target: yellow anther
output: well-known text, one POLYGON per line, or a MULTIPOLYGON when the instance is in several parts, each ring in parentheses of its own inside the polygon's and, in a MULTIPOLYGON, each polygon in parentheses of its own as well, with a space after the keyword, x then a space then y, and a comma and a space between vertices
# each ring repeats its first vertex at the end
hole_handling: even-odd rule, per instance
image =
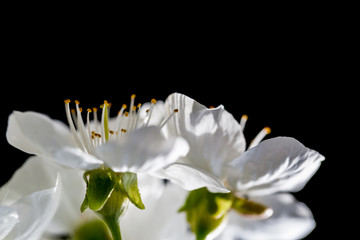
POLYGON ((243 116, 242 114, 242 119, 247 120, 248 118, 248 117, 245 113, 243 116))
POLYGON ((126 133, 127 131, 127 130, 122 128, 121 131, 121 132, 126 133))
POLYGON ((111 130, 108 132, 113 135, 115 133, 113 132, 115 131, 111 130))
POLYGON ((96 112, 99 110, 95 107, 93 107, 93 111, 96 112))
POLYGON ((156 99, 151 99, 151 103, 154 104, 156 104, 156 99))
POLYGON ((67 99, 63 101, 66 103, 64 104, 68 104, 72 101, 70 99, 67 99))
POLYGON ((142 104, 140 102, 137 106, 137 108, 140 108, 142 104))
POLYGON ((81 103, 77 100, 73 101, 78 105, 81 103))
POLYGON ((264 129, 268 135, 269 133, 270 135, 271 131, 270 127, 265 127, 264 129))
POLYGON ((101 110, 104 106, 107 106, 108 108, 109 104, 106 100, 104 100, 104 104, 100 105, 101 110))
POLYGON ((136 95, 137 94, 132 94, 131 97, 131 99, 135 99, 136 95))
POLYGON ((128 113, 129 112, 125 111, 124 116, 127 117, 128 117, 128 113))
POLYGON ((135 111, 137 107, 135 106, 133 106, 132 110, 135 111))
POLYGON ((76 113, 75 109, 72 108, 70 111, 72 112, 70 113, 76 113))
POLYGON ((126 104, 123 104, 122 107, 124 110, 128 107, 127 106, 126 104))
POLYGON ((79 106, 79 111, 82 112, 82 108, 80 107, 79 106))
POLYGON ((209 109, 214 109, 216 107, 212 106, 209 106, 209 109))
POLYGON ((93 111, 89 108, 88 107, 87 112, 91 113, 93 111))

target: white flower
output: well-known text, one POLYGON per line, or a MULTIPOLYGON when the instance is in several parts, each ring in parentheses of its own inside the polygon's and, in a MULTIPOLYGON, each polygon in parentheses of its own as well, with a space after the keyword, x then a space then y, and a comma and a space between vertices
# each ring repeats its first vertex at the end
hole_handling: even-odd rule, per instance
POLYGON ((128 172, 150 172, 155 171, 173 162, 188 152, 188 144, 180 137, 173 137, 166 139, 162 136, 161 131, 162 126, 157 122, 159 116, 153 113, 155 109, 155 100, 144 109, 137 110, 140 106, 134 106, 134 94, 131 99, 130 112, 125 112, 126 105, 124 104, 115 120, 109 120, 110 104, 105 101, 102 110, 101 124, 97 119, 96 109, 87 111, 87 125, 84 124, 81 114, 82 110, 79 106, 79 102, 75 101, 76 110, 73 114, 74 122, 71 116, 70 101, 66 100, 65 105, 69 128, 59 121, 53 120, 43 114, 32 112, 13 112, 9 118, 6 136, 10 144, 28 153, 54 159, 61 164, 75 168, 87 170, 95 169, 104 164, 110 167, 115 171, 128 172), (90 113, 94 111, 94 121, 90 122, 90 113), (158 124, 156 126, 150 124, 158 124))
POLYGON ((316 151, 307 148, 295 139, 287 137, 279 137, 260 142, 269 131, 269 128, 264 128, 253 141, 246 152, 246 144, 243 132, 245 124, 245 118, 239 124, 231 114, 226 111, 223 106, 210 109, 182 94, 174 93, 167 98, 166 102, 167 110, 177 108, 182 110, 170 120, 165 127, 168 136, 181 136, 188 141, 190 149, 187 155, 160 172, 173 182, 187 187, 186 190, 193 190, 200 187, 207 187, 210 192, 229 192, 229 190, 252 195, 270 194, 281 191, 297 191, 302 188, 319 167, 324 157, 316 151), (190 175, 188 169, 193 169, 190 175))
MULTIPOLYGON (((209 109, 190 98, 184 95, 176 93, 169 96, 165 103, 168 109, 178 108, 182 110, 169 121, 166 126, 167 136, 181 136, 187 140, 190 146, 189 154, 175 163, 158 172, 161 176, 166 177, 173 183, 183 186, 188 190, 193 190, 200 187, 206 187, 209 191, 214 193, 218 192, 223 193, 231 191, 233 195, 244 199, 250 197, 266 204, 271 195, 280 192, 293 192, 301 190, 317 170, 324 158, 321 154, 306 147, 295 139, 287 137, 278 137, 260 142, 271 130, 266 127, 254 139, 247 150, 243 132, 247 118, 245 115, 239 123, 221 106, 209 109)), ((257 216, 257 220, 270 217, 276 209, 277 205, 273 209, 269 208, 261 216, 257 216)), ((314 223, 307 228, 307 234, 313 229, 314 223)), ((274 199, 283 200, 280 195, 275 195, 274 199)), ((275 213, 273 220, 279 214, 275 213)))
POLYGON ((36 186, 27 184, 27 182, 20 181, 17 189, 9 189, 7 184, 0 189, 0 239, 9 240, 38 240, 52 219, 59 204, 61 188, 59 177, 55 174, 51 181, 36 186))

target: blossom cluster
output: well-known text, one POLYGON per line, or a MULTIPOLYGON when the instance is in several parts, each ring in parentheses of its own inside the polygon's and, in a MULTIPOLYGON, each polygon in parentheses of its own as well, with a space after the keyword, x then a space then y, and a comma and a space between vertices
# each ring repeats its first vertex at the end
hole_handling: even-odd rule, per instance
POLYGON ((14 111, 9 117, 6 136, 9 144, 31 155, 7 183, 0 188, 0 240, 29 239, 86 239, 90 236, 94 239, 180 239, 214 239, 219 240, 252 239, 300 239, 309 234, 316 225, 310 209, 303 203, 297 201, 290 192, 300 191, 317 171, 324 157, 316 151, 308 148, 294 138, 288 137, 276 137, 263 140, 270 132, 270 128, 264 127, 248 145, 243 134, 248 117, 244 114, 239 122, 222 106, 208 108, 188 96, 174 92, 164 101, 153 100, 142 105, 135 103, 135 95, 131 96, 129 107, 125 103, 114 118, 110 116, 111 104, 106 101, 99 107, 83 111, 79 101, 65 100, 66 124, 40 113, 14 111))

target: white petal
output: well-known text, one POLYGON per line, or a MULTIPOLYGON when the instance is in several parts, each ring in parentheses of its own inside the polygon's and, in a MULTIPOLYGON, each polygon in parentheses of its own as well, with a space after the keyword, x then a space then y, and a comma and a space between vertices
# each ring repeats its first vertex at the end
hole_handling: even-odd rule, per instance
POLYGON ((265 220, 256 220, 247 218, 240 215, 233 211, 229 213, 229 222, 227 227, 221 236, 217 240, 239 239, 250 240, 281 240, 302 239, 314 229, 316 224, 314 220, 311 212, 306 205, 297 201, 291 194, 279 194, 277 195, 255 198, 251 199, 253 200, 262 203, 272 208, 274 212, 272 216, 265 220))
POLYGON ((55 186, 57 179, 57 172, 49 170, 47 162, 50 164, 55 164, 52 162, 37 156, 33 156, 26 160, 24 164, 15 172, 9 181, 0 188, 0 205, 10 205, 14 203, 24 196, 40 190, 52 188, 55 186))
MULTIPOLYGON (((166 185, 166 186, 160 198, 154 195, 147 195, 143 197, 145 206, 145 210, 140 210, 133 206, 130 206, 127 212, 121 221, 123 239, 150 240, 172 240, 195 239, 189 231, 187 225, 185 213, 178 213, 178 211, 184 203, 187 195, 187 192, 170 183, 166 185)), ((140 191, 142 189, 146 189, 146 185, 139 184, 140 191)), ((147 178, 152 182, 151 178, 147 178)))
POLYGON ((0 240, 1 240, 12 230, 14 226, 18 221, 18 214, 16 210, 12 208, 4 206, 0 206, 0 240))
POLYGON ((252 195, 266 195, 281 191, 297 191, 302 189, 307 182, 319 167, 321 162, 325 158, 316 151, 307 148, 295 139, 286 137, 278 137, 272 139, 266 140, 262 142, 257 146, 247 151, 237 159, 230 165, 231 168, 228 174, 230 184, 236 187, 238 191, 252 195))
POLYGON ((188 157, 194 165, 212 173, 220 178, 223 177, 222 168, 223 164, 231 161, 242 154, 245 149, 245 141, 240 124, 234 118, 230 113, 225 110, 222 106, 212 109, 207 108, 194 100, 184 95, 178 93, 174 93, 167 98, 166 104, 169 114, 175 109, 179 109, 179 112, 165 125, 168 135, 176 135, 184 137, 188 142, 190 146, 188 157))
POLYGON ((154 176, 167 179, 186 190, 191 191, 199 188, 206 187, 211 192, 217 193, 215 192, 225 193, 230 192, 224 185, 221 181, 219 181, 217 177, 213 175, 198 168, 184 164, 179 163, 175 163, 165 168, 160 170, 154 174, 154 176))
POLYGON ((82 177, 83 171, 64 167, 61 165, 47 159, 43 159, 37 156, 38 157, 30 157, 21 168, 19 168, 9 181, 0 190, 0 203, 8 205, 12 204, 25 195, 31 194, 32 192, 52 187, 55 183, 57 174, 59 174, 61 184, 59 188, 61 191, 61 197, 58 209, 46 231, 56 234, 68 233, 72 231, 79 220, 81 215, 79 208, 85 195, 86 187, 82 177))
POLYGON ((108 142, 99 147, 95 150, 98 157, 101 159, 110 167, 115 171, 124 172, 128 171, 141 173, 152 172, 164 167, 176 161, 178 158, 187 154, 189 148, 187 143, 184 139, 176 137, 176 138, 165 139, 161 134, 159 128, 153 126, 137 129, 130 133, 125 143, 121 144, 114 142, 108 142))
POLYGON ((56 161, 66 166, 71 167, 76 169, 91 170, 95 169, 99 167, 104 163, 100 160, 94 156, 86 153, 81 150, 82 149, 71 147, 63 147, 54 152, 53 157, 56 161))
POLYGON ((52 120, 47 116, 39 113, 31 112, 20 112, 14 111, 9 117, 6 135, 8 142, 15 147, 27 153, 47 156, 49 157, 58 149, 66 146, 71 147, 75 146, 75 143, 66 125, 59 121, 52 120))
POLYGON ((19 222, 15 225, 10 233, 6 236, 5 240, 38 240, 43 233, 56 212, 60 198, 60 191, 58 185, 59 184, 57 181, 57 186, 53 188, 35 192, 29 195, 23 197, 10 206, 15 209, 16 209, 19 215, 19 222))

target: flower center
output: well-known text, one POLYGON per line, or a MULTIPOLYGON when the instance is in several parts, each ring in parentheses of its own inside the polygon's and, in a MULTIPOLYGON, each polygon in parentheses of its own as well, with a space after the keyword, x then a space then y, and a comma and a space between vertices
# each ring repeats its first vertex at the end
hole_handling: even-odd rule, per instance
MULTIPOLYGON (((86 122, 86 126, 82 117, 82 109, 78 100, 75 100, 75 109, 70 109, 70 99, 64 100, 67 119, 71 133, 80 149, 87 153, 91 154, 94 152, 94 148, 108 141, 117 141, 120 143, 126 139, 126 133, 135 130, 135 129, 148 126, 151 118, 153 114, 153 110, 156 103, 155 99, 151 99, 150 106, 146 109, 141 109, 142 104, 135 105, 135 94, 131 95, 129 110, 127 105, 123 104, 121 108, 118 112, 117 117, 110 119, 110 110, 112 104, 106 101, 99 107, 102 109, 101 120, 98 119, 98 108, 87 109, 86 122), (90 120, 92 114, 93 121, 90 120)), ((158 127, 162 128, 173 116, 173 115, 179 111, 176 108, 158 127)))

